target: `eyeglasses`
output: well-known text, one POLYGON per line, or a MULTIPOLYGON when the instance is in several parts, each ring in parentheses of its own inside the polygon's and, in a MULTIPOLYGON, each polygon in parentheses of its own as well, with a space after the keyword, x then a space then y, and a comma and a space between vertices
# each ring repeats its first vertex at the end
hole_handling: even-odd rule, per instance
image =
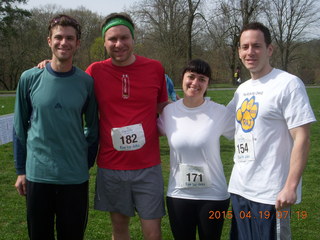
POLYGON ((58 16, 54 18, 50 21, 48 29, 49 31, 49 33, 51 33, 51 29, 55 26, 57 25, 66 26, 70 26, 74 27, 77 32, 77 38, 80 39, 81 35, 81 27, 79 23, 74 19, 66 15, 58 15, 58 16))

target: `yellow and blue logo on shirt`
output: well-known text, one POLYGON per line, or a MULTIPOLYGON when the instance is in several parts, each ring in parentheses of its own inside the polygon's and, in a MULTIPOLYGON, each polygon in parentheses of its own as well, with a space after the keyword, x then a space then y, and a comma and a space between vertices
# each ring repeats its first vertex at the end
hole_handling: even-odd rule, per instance
POLYGON ((255 96, 252 96, 250 99, 246 98, 243 102, 238 110, 237 109, 236 119, 239 124, 241 124, 242 130, 245 132, 251 132, 255 124, 255 120, 258 114, 259 104, 255 102, 255 96))

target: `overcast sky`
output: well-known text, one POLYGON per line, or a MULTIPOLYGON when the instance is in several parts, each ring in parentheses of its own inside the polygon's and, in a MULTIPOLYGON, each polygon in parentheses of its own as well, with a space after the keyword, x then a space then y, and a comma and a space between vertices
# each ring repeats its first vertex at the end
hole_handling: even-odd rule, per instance
POLYGON ((41 7, 46 5, 47 4, 55 4, 60 6, 63 8, 68 9, 70 8, 75 9, 81 6, 84 6, 85 8, 90 10, 103 16, 105 16, 113 12, 119 12, 124 10, 124 8, 129 9, 131 5, 135 2, 140 1, 138 0, 28 0, 27 4, 19 5, 20 8, 24 8, 29 10, 36 7, 41 7))

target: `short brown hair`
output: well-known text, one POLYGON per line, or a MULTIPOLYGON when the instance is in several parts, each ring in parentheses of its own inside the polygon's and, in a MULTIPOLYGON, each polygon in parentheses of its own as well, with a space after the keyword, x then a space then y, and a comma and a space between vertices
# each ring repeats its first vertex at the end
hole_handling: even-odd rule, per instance
POLYGON ((76 31, 77 40, 81 38, 81 27, 79 23, 73 18, 67 15, 61 14, 56 16, 49 21, 48 32, 49 30, 49 37, 53 36, 52 35, 52 28, 58 25, 63 26, 69 26, 73 27, 76 31))
MULTIPOLYGON (((244 31, 253 30, 258 30, 262 32, 263 33, 265 42, 268 47, 270 45, 272 41, 270 32, 268 28, 261 23, 259 22, 252 22, 244 26, 243 27, 240 33, 240 38, 244 31)), ((240 45, 240 42, 239 43, 240 45)))

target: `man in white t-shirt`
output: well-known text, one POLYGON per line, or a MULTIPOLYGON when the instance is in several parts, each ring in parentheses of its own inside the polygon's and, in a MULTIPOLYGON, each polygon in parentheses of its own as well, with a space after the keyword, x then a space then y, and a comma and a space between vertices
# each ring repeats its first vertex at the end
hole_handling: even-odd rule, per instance
POLYGON ((299 78, 286 72, 272 67, 269 61, 273 51, 269 29, 260 23, 254 22, 244 27, 240 34, 239 56, 246 68, 250 71, 251 79, 240 85, 234 95, 233 99, 229 105, 236 113, 236 121, 234 165, 230 179, 229 188, 233 210, 231 233, 231 239, 290 239, 290 205, 301 202, 301 176, 306 165, 309 149, 310 123, 316 121, 303 83, 299 78))

